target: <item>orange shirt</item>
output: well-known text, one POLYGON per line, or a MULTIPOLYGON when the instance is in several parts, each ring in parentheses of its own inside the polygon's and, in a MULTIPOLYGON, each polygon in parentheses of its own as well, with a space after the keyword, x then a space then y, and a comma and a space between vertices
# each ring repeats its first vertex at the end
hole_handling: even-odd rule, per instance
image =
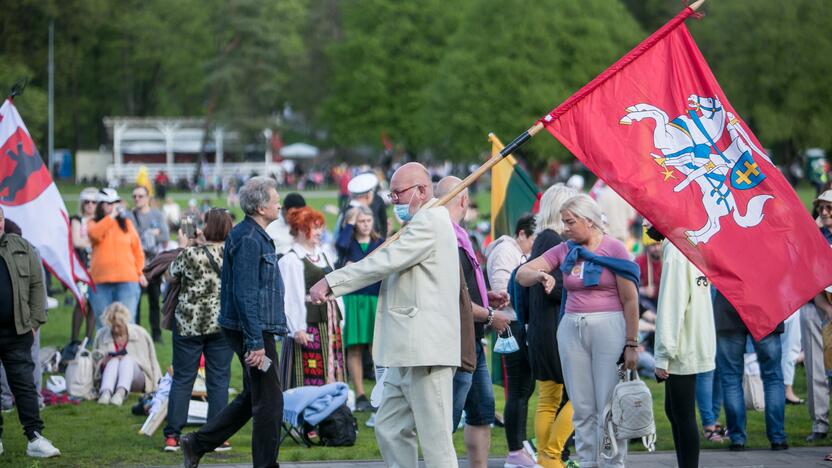
POLYGON ((131 222, 127 219, 127 232, 122 231, 115 219, 107 216, 97 222, 90 220, 88 224, 88 235, 92 244, 92 253, 89 272, 95 283, 138 282, 144 266, 145 258, 138 235, 131 222))

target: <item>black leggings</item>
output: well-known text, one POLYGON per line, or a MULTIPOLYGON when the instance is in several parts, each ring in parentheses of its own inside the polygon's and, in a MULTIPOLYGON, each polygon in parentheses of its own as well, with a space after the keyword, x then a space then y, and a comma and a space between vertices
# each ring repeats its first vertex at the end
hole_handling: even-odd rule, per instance
POLYGON ((509 451, 516 451, 523 448, 523 441, 527 439, 527 431, 528 402, 534 391, 535 385, 527 355, 528 351, 525 341, 525 326, 517 321, 510 323, 510 328, 519 346, 519 350, 513 353, 503 355, 506 380, 504 384, 506 391, 506 396, 504 420, 507 443, 509 451))
POLYGON ((696 374, 690 375, 670 375, 666 381, 665 412, 671 424, 678 467, 683 468, 694 468, 698 467, 700 445, 697 421, 695 416, 696 374))

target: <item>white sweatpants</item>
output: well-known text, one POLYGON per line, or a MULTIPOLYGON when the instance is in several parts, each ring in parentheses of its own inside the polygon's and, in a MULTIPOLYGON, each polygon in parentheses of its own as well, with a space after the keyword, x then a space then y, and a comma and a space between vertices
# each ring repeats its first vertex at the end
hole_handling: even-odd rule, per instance
POLYGON ((112 394, 118 388, 123 388, 129 393, 132 391, 143 391, 144 387, 144 375, 136 361, 130 355, 110 359, 107 363, 103 372, 99 393, 108 391, 112 394))
POLYGON ((576 450, 581 468, 591 468, 599 466, 623 467, 627 451, 627 440, 618 440, 619 454, 609 462, 598 455, 602 438, 603 412, 615 386, 619 380, 617 363, 623 351, 626 339, 626 328, 623 312, 595 312, 593 313, 566 313, 558 327, 557 338, 565 385, 573 408, 573 424, 575 432, 576 450))
POLYGON ((800 309, 787 319, 784 323, 784 333, 780 335, 782 352, 781 365, 785 385, 793 385, 794 381, 796 360, 799 356, 801 349, 800 309))

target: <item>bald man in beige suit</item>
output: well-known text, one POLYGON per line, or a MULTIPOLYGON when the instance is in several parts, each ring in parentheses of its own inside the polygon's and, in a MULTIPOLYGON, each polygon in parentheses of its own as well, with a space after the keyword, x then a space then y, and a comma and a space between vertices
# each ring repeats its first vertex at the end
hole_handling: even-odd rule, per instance
POLYGON ((383 457, 388 466, 396 468, 416 468, 418 463, 417 433, 427 467, 457 467, 458 463, 452 440, 452 384, 454 371, 460 364, 459 261, 455 236, 447 210, 443 207, 420 209, 433 198, 433 190, 428 171, 418 163, 408 163, 395 172, 390 183, 391 197, 400 218, 407 222, 400 239, 374 251, 372 255, 329 274, 309 291, 313 301, 321 301, 330 293, 341 296, 382 280, 374 332, 373 355, 376 365, 388 367, 383 391, 382 404, 376 416, 375 434, 383 457))

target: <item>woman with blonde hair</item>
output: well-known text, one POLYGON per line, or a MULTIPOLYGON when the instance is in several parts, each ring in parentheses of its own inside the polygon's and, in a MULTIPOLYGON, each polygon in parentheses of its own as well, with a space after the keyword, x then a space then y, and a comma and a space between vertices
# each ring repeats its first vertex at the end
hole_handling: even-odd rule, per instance
MULTIPOLYGON (((529 289, 527 340, 529 349, 529 359, 533 376, 537 383, 539 395, 535 416, 535 432, 538 450, 537 464, 545 468, 562 466, 561 459, 565 445, 572 431, 572 407, 563 384, 564 380, 558 350, 557 332, 562 292, 562 274, 557 268, 550 272, 556 279, 556 287, 547 293, 539 283, 529 289)), ((563 242, 561 235, 563 228, 560 211, 566 201, 578 194, 576 190, 559 182, 546 190, 541 198, 535 226, 536 236, 530 255, 530 260, 537 259, 547 251, 563 242)))
MULTIPOLYGON (((588 467, 598 466, 603 422, 602 413, 618 380, 618 362, 623 353, 624 368, 635 372, 638 359, 638 312, 637 291, 639 279, 638 268, 623 243, 605 233, 601 210, 589 195, 578 195, 566 201, 560 211, 564 227, 563 233, 569 240, 550 249, 537 258, 521 267, 516 276, 519 283, 524 286, 542 285, 546 293, 551 293, 557 283, 551 271, 557 269, 563 273, 564 314, 557 330, 558 349, 564 381, 573 407, 573 420, 579 464, 588 467)), ((626 440, 621 440, 619 454, 607 461, 606 466, 624 466, 626 454, 626 440)))
MULTIPOLYGON (((344 296, 345 316, 343 335, 344 345, 347 351, 347 365, 356 395, 356 411, 364 411, 370 409, 370 402, 365 393, 363 382, 363 374, 362 355, 364 347, 371 347, 372 343, 380 283, 376 283, 344 296)), ((374 213, 369 207, 361 205, 350 209, 345 216, 345 224, 339 233, 336 246, 339 256, 339 262, 343 265, 360 261, 383 243, 384 241, 374 229, 374 213)))
POLYGON ((119 302, 115 302, 106 308, 102 319, 105 326, 97 332, 94 348, 97 353, 103 356, 100 365, 102 372, 98 403, 120 406, 130 391, 140 392, 150 392, 155 390, 162 373, 156 357, 154 344, 149 334, 140 326, 130 323, 131 315, 127 308, 119 302))

